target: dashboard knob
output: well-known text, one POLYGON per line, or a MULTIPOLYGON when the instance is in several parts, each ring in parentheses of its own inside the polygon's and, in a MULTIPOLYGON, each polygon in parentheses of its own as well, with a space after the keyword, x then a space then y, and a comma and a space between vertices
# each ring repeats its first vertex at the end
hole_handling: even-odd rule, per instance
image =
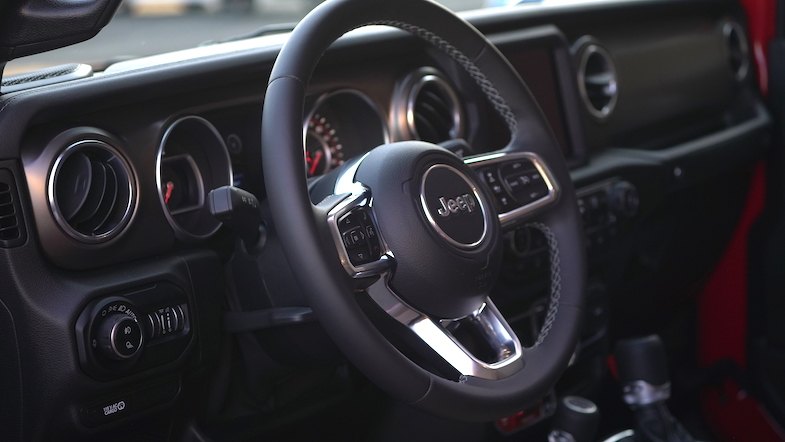
POLYGON ((143 344, 143 334, 141 326, 135 318, 125 313, 111 313, 102 319, 97 329, 96 344, 97 351, 104 357, 115 360, 124 360, 131 359, 139 353, 143 344))
POLYGON ((619 181, 621 182, 614 183, 609 191, 609 203, 612 210, 617 214, 626 218, 630 218, 636 215, 640 205, 640 199, 637 189, 630 183, 626 181, 619 181))

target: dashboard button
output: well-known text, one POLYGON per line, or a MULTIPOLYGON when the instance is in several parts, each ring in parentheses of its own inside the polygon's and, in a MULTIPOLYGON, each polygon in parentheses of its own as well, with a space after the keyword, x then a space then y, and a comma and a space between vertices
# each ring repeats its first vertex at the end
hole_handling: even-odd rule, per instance
POLYGON ((87 426, 94 427, 122 418, 132 413, 133 409, 133 402, 130 398, 130 394, 125 396, 117 397, 95 405, 83 408, 81 411, 82 420, 87 426))

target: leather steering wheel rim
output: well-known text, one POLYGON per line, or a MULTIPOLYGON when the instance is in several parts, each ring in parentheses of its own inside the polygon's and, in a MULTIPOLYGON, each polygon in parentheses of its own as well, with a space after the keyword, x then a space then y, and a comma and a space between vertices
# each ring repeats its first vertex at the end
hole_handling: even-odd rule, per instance
POLYGON ((272 71, 264 101, 262 132, 263 167, 268 199, 275 227, 287 258, 321 324, 351 362, 375 383, 401 401, 446 417, 474 421, 491 420, 524 408, 547 394, 566 367, 575 349, 582 312, 585 277, 585 260, 580 217, 566 162, 542 113, 521 79, 503 55, 474 27, 441 6, 425 0, 334 0, 318 6, 298 24, 279 54, 272 71), (302 122, 306 90, 317 63, 330 44, 350 30, 375 24, 397 27, 427 41, 457 61, 478 84, 511 130, 511 142, 502 152, 531 152, 539 156, 549 168, 560 189, 558 201, 537 215, 537 224, 547 230, 551 245, 552 284, 558 284, 558 293, 552 293, 551 302, 553 309, 545 335, 536 346, 523 350, 524 367, 513 375, 497 380, 462 377, 460 382, 440 377, 421 367, 402 354, 377 328, 363 312, 356 299, 351 280, 341 268, 334 244, 324 241, 324 226, 318 221, 322 215, 309 198, 302 149, 302 122))

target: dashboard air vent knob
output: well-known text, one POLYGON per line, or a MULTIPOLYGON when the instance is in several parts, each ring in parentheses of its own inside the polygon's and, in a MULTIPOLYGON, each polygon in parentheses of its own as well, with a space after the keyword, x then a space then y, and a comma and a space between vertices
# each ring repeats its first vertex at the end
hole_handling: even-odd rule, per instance
POLYGON ((608 51, 598 44, 591 40, 581 45, 578 51, 578 84, 581 97, 589 113, 596 118, 602 120, 607 118, 614 110, 618 97, 618 86, 616 68, 608 51))
POLYGON ((126 225, 133 210, 135 183, 128 162, 111 146, 101 141, 79 141, 70 146, 57 158, 49 178, 49 200, 55 218, 66 233, 78 240, 89 243, 95 243, 109 240, 121 232, 126 225))
POLYGON ((728 60, 730 68, 736 80, 740 81, 746 78, 750 66, 749 49, 745 31, 737 22, 730 21, 723 24, 723 35, 728 53, 728 60))

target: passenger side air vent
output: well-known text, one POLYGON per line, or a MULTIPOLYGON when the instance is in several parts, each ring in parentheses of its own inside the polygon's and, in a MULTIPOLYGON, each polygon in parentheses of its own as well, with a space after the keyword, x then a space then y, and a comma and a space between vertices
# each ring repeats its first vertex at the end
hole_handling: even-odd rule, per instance
POLYGON ((85 140, 73 144, 57 157, 48 180, 48 197, 54 217, 64 231, 77 240, 88 243, 99 243, 113 238, 123 231, 129 220, 133 211, 135 200, 135 182, 129 165, 116 149, 103 141, 85 140))
POLYGON ((433 68, 421 68, 405 78, 399 85, 393 100, 391 115, 393 131, 398 139, 416 139, 433 143, 438 143, 462 137, 464 132, 462 107, 459 97, 451 85, 441 73, 433 68))
POLYGON ((589 113, 597 119, 604 120, 613 112, 618 98, 618 86, 615 66, 608 51, 591 39, 579 46, 578 55, 578 84, 581 97, 589 113))
POLYGON ((12 247, 17 246, 23 243, 25 239, 25 232, 15 181, 11 172, 6 169, 0 169, 0 246, 5 247, 12 247))
POLYGON ((736 22, 730 21, 723 24, 723 35, 728 53, 728 60, 731 71, 737 81, 741 81, 745 79, 749 70, 750 64, 748 43, 744 29, 736 22))

